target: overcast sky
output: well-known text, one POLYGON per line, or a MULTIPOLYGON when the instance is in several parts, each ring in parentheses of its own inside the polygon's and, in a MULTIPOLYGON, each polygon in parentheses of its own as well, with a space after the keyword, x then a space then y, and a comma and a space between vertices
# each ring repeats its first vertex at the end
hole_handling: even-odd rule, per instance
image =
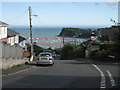
POLYGON ((110 20, 111 18, 117 21, 118 21, 118 4, 103 2, 30 2, 3 2, 2 5, 2 21, 6 22, 7 23, 12 26, 27 26, 29 25, 28 8, 30 5, 32 9, 32 14, 36 14, 39 16, 37 17, 32 17, 32 24, 35 26, 106 26, 104 27, 108 26, 108 27, 112 25, 113 23, 110 22, 110 20))

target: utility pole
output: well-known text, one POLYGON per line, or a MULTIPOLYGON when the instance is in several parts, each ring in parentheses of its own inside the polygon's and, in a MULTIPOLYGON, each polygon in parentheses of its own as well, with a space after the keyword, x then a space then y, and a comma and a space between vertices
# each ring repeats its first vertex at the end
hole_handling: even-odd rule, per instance
POLYGON ((64 45, 64 36, 63 38, 63 47, 64 45))
POLYGON ((32 25, 31 20, 32 22, 31 15, 31 7, 29 7, 29 14, 30 26, 30 32, 31 44, 31 62, 33 59, 33 55, 34 57, 33 52, 33 47, 32 34, 32 25))
POLYGON ((63 37, 63 48, 64 46, 64 42, 65 44, 64 39, 64 34, 63 37))

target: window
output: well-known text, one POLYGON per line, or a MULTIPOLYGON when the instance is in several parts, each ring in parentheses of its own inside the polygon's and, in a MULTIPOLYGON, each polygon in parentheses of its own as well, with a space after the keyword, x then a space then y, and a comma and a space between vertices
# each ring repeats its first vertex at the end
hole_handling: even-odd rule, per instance
POLYGON ((45 56, 50 56, 50 54, 41 54, 40 56, 44 57, 45 56))

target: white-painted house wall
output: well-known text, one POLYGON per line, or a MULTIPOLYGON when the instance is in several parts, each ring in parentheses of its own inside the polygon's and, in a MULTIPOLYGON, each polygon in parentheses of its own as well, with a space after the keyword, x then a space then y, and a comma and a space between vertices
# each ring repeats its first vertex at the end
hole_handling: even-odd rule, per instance
POLYGON ((0 26, 0 39, 8 38, 7 37, 7 26, 0 26))
POLYGON ((15 43, 18 44, 19 44, 19 35, 16 35, 15 38, 15 43))
POLYGON ((18 44, 19 44, 19 35, 15 35, 17 36, 10 37, 7 39, 7 43, 11 45, 18 44))
POLYGON ((8 37, 8 29, 7 28, 8 24, 5 23, 0 21, 0 41, 4 41, 4 39, 7 43, 8 44, 12 45, 17 44, 19 44, 19 34, 16 35, 11 37, 8 37))

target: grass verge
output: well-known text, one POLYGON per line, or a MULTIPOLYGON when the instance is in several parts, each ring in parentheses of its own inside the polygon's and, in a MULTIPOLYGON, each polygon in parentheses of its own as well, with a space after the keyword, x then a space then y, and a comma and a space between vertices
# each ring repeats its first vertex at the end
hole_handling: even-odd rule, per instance
POLYGON ((24 64, 14 65, 13 64, 12 68, 15 68, 26 65, 25 62, 24 64))

